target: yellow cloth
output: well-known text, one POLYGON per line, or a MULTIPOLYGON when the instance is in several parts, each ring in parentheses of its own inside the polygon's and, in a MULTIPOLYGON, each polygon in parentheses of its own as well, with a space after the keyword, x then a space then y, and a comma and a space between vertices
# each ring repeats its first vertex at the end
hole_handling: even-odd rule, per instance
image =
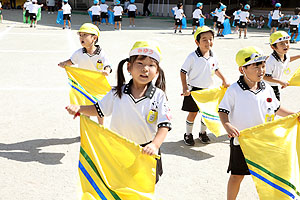
POLYGON ((298 113, 267 123, 243 130, 239 138, 240 145, 244 154, 248 166, 253 178, 260 200, 278 200, 299 199, 300 195, 299 191, 300 187, 299 165, 300 159, 299 155, 300 153, 300 144, 299 123, 297 118, 300 114, 298 113))
POLYGON ((198 107, 201 112, 203 119, 204 122, 208 129, 217 137, 226 133, 225 129, 223 127, 219 117, 218 111, 218 107, 226 91, 226 88, 222 87, 218 87, 220 88, 207 89, 203 90, 193 91, 191 93, 198 107))
POLYGON ((70 102, 71 104, 82 105, 92 105, 97 101, 103 98, 111 89, 111 87, 108 82, 105 76, 100 72, 92 71, 84 69, 77 68, 71 67, 65 67, 69 79, 69 83, 71 87, 70 93, 70 102))
POLYGON ((295 72, 289 81, 288 80, 289 86, 300 86, 300 66, 295 72))
POLYGON ((114 200, 147 200, 154 199, 154 195, 156 175, 156 160, 154 156, 145 155, 141 153, 142 149, 140 146, 113 132, 94 122, 85 116, 81 116, 80 119, 81 145, 80 151, 79 172, 83 193, 82 200, 97 200, 101 199, 114 200))

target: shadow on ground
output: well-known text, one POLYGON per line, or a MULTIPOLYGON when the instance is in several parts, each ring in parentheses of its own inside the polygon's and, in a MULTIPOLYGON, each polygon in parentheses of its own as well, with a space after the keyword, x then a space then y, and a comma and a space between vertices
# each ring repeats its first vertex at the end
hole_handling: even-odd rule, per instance
POLYGON ((75 138, 53 139, 39 139, 26 141, 17 143, 9 144, 0 143, 0 157, 3 157, 12 160, 14 160, 22 162, 34 162, 32 161, 38 162, 42 164, 48 165, 52 165, 61 164, 61 160, 65 155, 66 154, 62 153, 40 152, 42 147, 44 147, 56 145, 66 145, 76 143, 80 141, 80 137, 75 137, 75 138))

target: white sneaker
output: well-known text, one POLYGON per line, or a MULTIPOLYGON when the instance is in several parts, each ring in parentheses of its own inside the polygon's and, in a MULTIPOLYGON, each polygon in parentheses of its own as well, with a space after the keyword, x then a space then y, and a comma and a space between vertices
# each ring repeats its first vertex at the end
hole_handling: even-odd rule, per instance
POLYGON ((47 13, 50 14, 50 12, 47 13))
POLYGON ((54 12, 51 12, 51 14, 54 14, 54 12))
POLYGON ((132 27, 132 25, 129 25, 129 27, 132 27))
POLYGON ((135 27, 135 25, 132 26, 135 27))
POLYGON ((119 28, 119 31, 121 31, 121 28, 119 28))

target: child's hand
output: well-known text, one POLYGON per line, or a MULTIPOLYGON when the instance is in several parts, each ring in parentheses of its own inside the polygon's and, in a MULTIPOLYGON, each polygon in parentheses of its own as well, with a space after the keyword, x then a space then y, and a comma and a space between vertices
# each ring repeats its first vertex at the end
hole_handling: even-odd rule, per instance
POLYGON ((187 88, 185 89, 183 89, 183 91, 181 95, 182 96, 189 96, 191 93, 187 88))
POLYGON ((221 84, 225 87, 223 88, 228 88, 230 85, 231 84, 225 81, 221 84))
POLYGON ((239 130, 235 127, 233 126, 229 123, 225 123, 224 126, 225 130, 227 131, 228 135, 229 138, 234 137, 238 137, 240 134, 239 130))
POLYGON ((79 110, 80 110, 80 106, 78 105, 70 105, 66 107, 66 109, 69 113, 70 115, 74 115, 74 118, 72 119, 74 119, 78 116, 80 115, 79 110))
POLYGON ((107 76, 111 73, 106 70, 102 70, 100 72, 105 76, 107 76))
POLYGON ((143 154, 152 155, 154 155, 158 153, 158 146, 157 148, 155 144, 151 142, 151 143, 145 146, 142 151, 143 154))
POLYGON ((281 86, 282 89, 287 87, 289 84, 288 82, 281 81, 280 83, 282 87, 281 86))
POLYGON ((62 62, 61 62, 57 65, 63 68, 66 66, 66 61, 62 62))

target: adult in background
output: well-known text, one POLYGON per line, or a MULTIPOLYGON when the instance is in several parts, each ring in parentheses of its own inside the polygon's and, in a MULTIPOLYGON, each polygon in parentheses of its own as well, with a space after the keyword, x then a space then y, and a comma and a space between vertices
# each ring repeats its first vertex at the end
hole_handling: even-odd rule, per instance
POLYGON ((143 0, 143 16, 150 16, 151 13, 148 7, 150 3, 150 0, 143 0))

